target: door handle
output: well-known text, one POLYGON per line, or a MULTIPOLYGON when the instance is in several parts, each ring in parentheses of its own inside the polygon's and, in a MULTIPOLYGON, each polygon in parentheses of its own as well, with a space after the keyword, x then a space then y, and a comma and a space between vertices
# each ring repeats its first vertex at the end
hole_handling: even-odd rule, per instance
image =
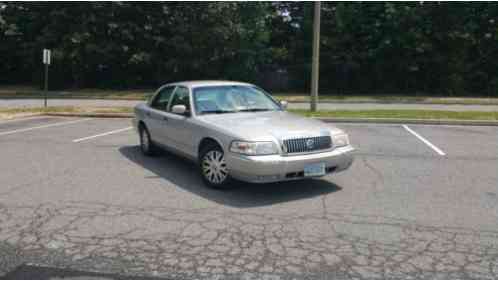
POLYGON ((168 118, 167 117, 163 117, 164 122, 165 121, 168 121, 168 118))
POLYGON ((146 116, 150 117, 151 115, 151 113, 150 112, 146 112, 146 116))

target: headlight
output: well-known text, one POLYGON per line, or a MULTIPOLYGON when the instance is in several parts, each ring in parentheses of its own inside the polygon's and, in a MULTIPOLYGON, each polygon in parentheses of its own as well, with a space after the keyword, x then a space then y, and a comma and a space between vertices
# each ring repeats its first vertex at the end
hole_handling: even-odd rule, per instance
POLYGON ((230 151, 233 152, 248 155, 261 155, 278 154, 278 148, 274 142, 253 142, 237 141, 233 141, 231 144, 230 151))
POLYGON ((332 135, 332 137, 333 145, 336 147, 341 147, 349 145, 349 139, 347 134, 338 134, 336 135, 332 135))

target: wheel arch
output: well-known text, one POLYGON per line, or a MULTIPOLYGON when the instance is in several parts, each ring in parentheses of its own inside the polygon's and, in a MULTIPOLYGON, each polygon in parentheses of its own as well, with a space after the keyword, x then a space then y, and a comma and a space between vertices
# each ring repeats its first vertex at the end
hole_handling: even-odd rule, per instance
POLYGON ((197 154, 198 158, 200 158, 202 149, 207 145, 212 144, 219 146, 222 150, 224 150, 222 142, 217 139, 213 137, 203 137, 199 143, 197 150, 197 154))
POLYGON ((139 129, 143 127, 143 128, 147 128, 147 127, 146 123, 142 120, 139 120, 137 124, 137 128, 139 129))

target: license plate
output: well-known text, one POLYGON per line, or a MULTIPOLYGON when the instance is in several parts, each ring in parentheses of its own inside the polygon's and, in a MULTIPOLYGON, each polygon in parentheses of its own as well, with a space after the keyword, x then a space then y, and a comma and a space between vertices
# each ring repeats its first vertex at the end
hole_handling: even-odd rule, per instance
POLYGON ((321 176, 325 175, 325 163, 316 163, 312 164, 308 164, 304 166, 304 176, 307 177, 321 176))

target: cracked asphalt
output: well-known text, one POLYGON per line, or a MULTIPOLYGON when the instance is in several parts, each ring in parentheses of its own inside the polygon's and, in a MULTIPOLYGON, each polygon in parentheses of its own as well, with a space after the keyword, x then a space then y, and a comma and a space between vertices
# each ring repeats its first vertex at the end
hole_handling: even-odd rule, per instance
POLYGON ((318 179, 263 185, 241 184, 231 191, 215 191, 203 186, 194 164, 167 153, 154 159, 142 156, 137 145, 138 139, 132 130, 90 139, 77 143, 73 140, 131 126, 129 119, 93 119, 53 126, 45 126, 75 120, 70 118, 41 117, 0 123, 0 276, 36 266, 72 270, 91 276, 146 276, 151 278, 184 279, 204 278, 247 279, 336 279, 364 278, 373 279, 498 279, 498 127, 490 127, 409 125, 412 129, 443 150, 447 155, 442 157, 399 125, 336 124, 349 133, 357 152, 354 164, 348 171, 318 179))

